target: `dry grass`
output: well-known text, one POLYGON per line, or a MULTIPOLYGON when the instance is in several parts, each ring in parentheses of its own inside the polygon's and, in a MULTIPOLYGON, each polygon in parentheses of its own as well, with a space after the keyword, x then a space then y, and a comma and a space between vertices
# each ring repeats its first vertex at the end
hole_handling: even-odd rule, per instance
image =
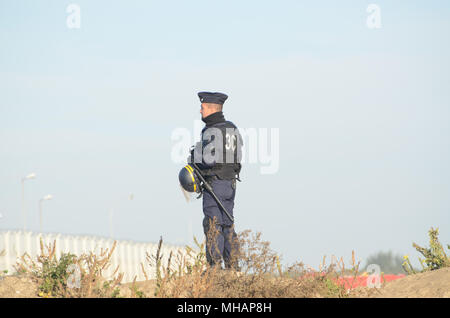
POLYGON ((322 263, 320 272, 305 268, 303 264, 299 262, 283 270, 280 261, 280 257, 270 247, 270 243, 261 239, 261 233, 253 234, 248 230, 239 234, 238 238, 240 247, 232 257, 239 264, 240 272, 233 269, 223 269, 218 266, 211 267, 207 264, 204 243, 200 244, 195 240, 197 250, 186 246, 186 254, 170 255, 168 265, 163 268, 160 260, 161 238, 156 255, 147 255, 147 262, 156 272, 157 281, 154 297, 191 297, 195 298, 212 297, 243 298, 290 297, 347 297, 348 293, 343 287, 336 284, 333 279, 339 276, 335 269, 335 265, 326 266, 322 263))
POLYGON ((123 297, 123 288, 128 287, 124 297, 165 297, 176 298, 180 297, 201 298, 205 297, 254 298, 279 297, 283 298, 302 297, 358 297, 362 292, 358 289, 353 289, 349 292, 342 286, 336 283, 337 279, 345 274, 357 275, 359 266, 352 252, 351 268, 346 270, 343 259, 331 258, 331 264, 327 265, 325 256, 318 270, 305 266, 301 261, 284 268, 281 264, 281 258, 270 246, 269 242, 262 240, 261 233, 253 233, 249 230, 239 233, 237 240, 238 247, 232 255, 232 262, 238 266, 231 269, 223 269, 219 266, 210 267, 207 262, 204 242, 200 243, 195 239, 195 247, 186 246, 185 252, 170 253, 167 264, 163 265, 161 253, 163 242, 161 237, 155 255, 146 254, 146 262, 139 265, 146 278, 146 282, 135 282, 120 286, 122 276, 116 267, 112 280, 106 280, 102 275, 109 266, 116 244, 109 250, 102 250, 98 256, 91 252, 78 257, 70 254, 64 254, 57 260, 55 253, 55 242, 45 247, 41 244, 41 254, 33 261, 26 253, 15 266, 18 273, 28 273, 39 286, 38 294, 42 297, 123 297), (150 280, 149 270, 154 271, 157 280, 150 280), (80 270, 78 274, 70 270, 74 265, 80 270), (145 291, 139 290, 139 286, 152 286, 145 291), (79 281, 78 285, 72 279, 78 275, 79 281))
POLYGON ((46 246, 45 247, 41 239, 40 244, 41 252, 34 261, 26 252, 20 259, 15 266, 17 273, 30 274, 39 287, 38 295, 42 297, 115 297, 118 293, 118 286, 124 274, 118 272, 118 266, 113 274, 113 279, 107 281, 103 276, 104 271, 108 269, 110 265, 110 260, 116 245, 115 241, 110 251, 102 248, 98 256, 92 252, 78 256, 71 254, 62 254, 58 260, 55 251, 56 241, 46 246))

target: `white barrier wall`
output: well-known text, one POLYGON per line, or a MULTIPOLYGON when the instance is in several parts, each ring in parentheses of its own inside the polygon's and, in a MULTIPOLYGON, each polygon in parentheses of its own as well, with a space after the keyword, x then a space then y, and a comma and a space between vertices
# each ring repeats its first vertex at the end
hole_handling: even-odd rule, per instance
MULTIPOLYGON (((15 271, 13 266, 23 254, 28 253, 34 261, 40 253, 40 239, 41 237, 45 246, 51 244, 56 240, 56 244, 55 253, 58 258, 64 253, 70 253, 78 256, 84 253, 92 252, 99 255, 102 249, 106 249, 111 250, 114 240, 101 237, 89 236, 74 236, 58 234, 47 234, 17 231, 0 231, 0 271, 8 270, 8 274, 14 273, 15 271)), ((154 279, 156 274, 154 267, 151 267, 146 258, 146 252, 150 255, 156 255, 158 243, 144 243, 128 241, 121 241, 117 240, 116 246, 111 258, 111 265, 104 273, 105 278, 110 278, 119 264, 119 272, 125 273, 121 283, 132 282, 135 276, 137 281, 146 280, 141 268, 142 262, 149 279, 154 279)), ((185 248, 182 246, 166 245, 163 241, 161 252, 163 256, 162 261, 163 266, 167 265, 168 258, 172 250, 173 253, 173 261, 180 252, 185 254, 185 248)))

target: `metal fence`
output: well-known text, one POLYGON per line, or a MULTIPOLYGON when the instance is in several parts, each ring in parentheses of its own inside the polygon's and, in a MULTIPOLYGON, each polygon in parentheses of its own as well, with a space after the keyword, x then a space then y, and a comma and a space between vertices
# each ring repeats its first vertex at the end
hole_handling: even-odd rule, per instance
MULTIPOLYGON (((64 253, 70 253, 79 256, 82 254, 92 252, 99 255, 102 249, 111 249, 115 240, 101 237, 89 236, 75 236, 59 234, 48 234, 18 231, 0 231, 0 271, 8 270, 9 275, 15 272, 13 265, 15 265, 19 258, 26 253, 34 259, 41 253, 40 242, 41 237, 45 246, 51 244, 55 241, 55 253, 58 258, 64 253)), ((111 265, 104 273, 105 278, 110 278, 115 270, 119 265, 119 272, 125 273, 122 282, 124 283, 133 281, 135 275, 137 281, 146 279, 141 267, 142 262, 149 279, 155 278, 155 268, 151 266, 146 259, 146 254, 155 255, 157 250, 158 243, 144 243, 129 241, 123 241, 117 240, 116 247, 111 258, 111 265)), ((163 266, 167 265, 168 258, 172 250, 173 255, 185 254, 185 248, 182 246, 169 245, 163 244, 161 249, 163 266)))

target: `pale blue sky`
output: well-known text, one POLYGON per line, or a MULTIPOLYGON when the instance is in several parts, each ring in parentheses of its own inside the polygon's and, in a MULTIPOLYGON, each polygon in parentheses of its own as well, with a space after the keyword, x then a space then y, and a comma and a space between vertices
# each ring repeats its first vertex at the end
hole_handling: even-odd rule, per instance
POLYGON ((411 246, 412 242, 427 244, 427 230, 432 226, 440 227, 442 241, 450 244, 450 127, 450 4, 446 1, 113 1, 8 1, 0 0, 0 214, 0 230, 22 228, 20 178, 34 171, 39 177, 26 183, 29 228, 38 231, 38 199, 52 193, 55 199, 44 204, 44 231, 108 236, 108 210, 115 206, 115 233, 117 238, 156 242, 161 234, 170 243, 191 243, 189 226, 197 237, 202 237, 200 200, 187 205, 179 189, 177 175, 182 165, 171 161, 171 132, 180 126, 191 130, 195 119, 199 119, 199 103, 196 93, 203 90, 223 91, 230 96, 224 107, 225 116, 243 128, 280 128, 280 169, 276 175, 261 175, 257 164, 244 166, 237 192, 235 213, 238 230, 261 231, 288 263, 298 259, 316 267, 324 255, 335 255, 350 259, 352 248, 360 260, 382 249, 419 256, 411 246), (382 29, 370 30, 366 25, 368 3, 377 3, 381 9, 382 29), (71 2, 81 6, 81 29, 68 29, 66 8, 71 2), (136 196, 132 202, 126 200, 130 191, 136 196))

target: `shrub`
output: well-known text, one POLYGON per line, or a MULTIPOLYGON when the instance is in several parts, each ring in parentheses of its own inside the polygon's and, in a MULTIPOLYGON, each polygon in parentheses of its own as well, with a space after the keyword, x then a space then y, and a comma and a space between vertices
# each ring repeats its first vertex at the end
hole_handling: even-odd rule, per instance
MULTIPOLYGON (((336 283, 337 272, 334 265, 323 267, 320 273, 305 269, 302 263, 296 263, 283 271, 280 262, 280 256, 271 249, 269 243, 261 240, 261 232, 251 235, 251 231, 244 231, 238 235, 240 248, 234 257, 239 264, 239 271, 232 269, 223 269, 219 266, 210 267, 207 263, 204 249, 205 243, 200 244, 194 237, 196 248, 186 246, 186 252, 175 255, 169 255, 169 260, 167 266, 163 267, 161 263, 161 255, 162 237, 155 255, 147 255, 147 262, 156 271, 157 285, 155 292, 155 297, 209 297, 245 298, 274 297, 347 297, 347 292, 344 287, 336 283)), ((145 275, 144 267, 141 263, 145 275)))
POLYGON ((404 269, 402 265, 403 261, 403 257, 400 255, 393 254, 392 251, 380 251, 376 253, 369 256, 366 261, 365 268, 371 264, 375 264, 379 265, 382 270, 384 274, 403 274, 405 273, 404 269))
MULTIPOLYGON (((439 269, 445 267, 450 267, 450 258, 446 254, 444 249, 438 239, 439 234, 438 229, 431 228, 428 233, 429 235, 429 241, 430 247, 426 248, 422 247, 415 243, 413 243, 413 247, 425 257, 425 260, 419 257, 419 261, 420 261, 423 268, 421 272, 439 269)), ((405 260, 402 265, 405 270, 410 274, 414 274, 417 272, 412 267, 408 256, 404 256, 405 260)), ((450 249, 450 245, 447 245, 447 248, 450 249)))
POLYGON ((102 273, 110 266, 110 259, 116 245, 115 241, 110 251, 102 249, 99 256, 92 252, 78 256, 68 253, 63 253, 58 259, 55 252, 56 241, 45 247, 41 239, 40 244, 41 252, 34 261, 26 252, 20 259, 15 266, 16 272, 30 274, 39 285, 38 295, 44 297, 108 297, 117 296, 118 292, 118 286, 123 276, 122 272, 116 276, 118 268, 118 266, 114 272, 112 280, 104 280, 102 273))

